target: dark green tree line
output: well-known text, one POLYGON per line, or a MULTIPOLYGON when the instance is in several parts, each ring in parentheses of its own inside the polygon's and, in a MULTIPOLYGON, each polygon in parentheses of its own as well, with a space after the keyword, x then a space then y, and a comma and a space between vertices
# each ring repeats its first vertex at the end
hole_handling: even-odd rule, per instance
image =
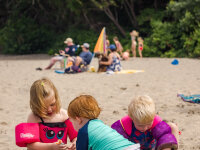
POLYGON ((101 30, 105 26, 109 35, 110 41, 114 35, 119 36, 121 41, 125 48, 130 48, 130 39, 129 32, 134 29, 140 32, 140 36, 144 37, 144 56, 178 57, 200 57, 200 45, 199 41, 200 27, 199 23, 200 10, 199 8, 200 0, 179 0, 175 1, 163 0, 151 0, 147 1, 141 0, 62 0, 50 0, 46 1, 38 0, 0 0, 0 52, 14 54, 25 54, 53 52, 53 51, 64 47, 63 40, 69 36, 73 38, 75 43, 88 42, 93 46, 94 46, 101 30))

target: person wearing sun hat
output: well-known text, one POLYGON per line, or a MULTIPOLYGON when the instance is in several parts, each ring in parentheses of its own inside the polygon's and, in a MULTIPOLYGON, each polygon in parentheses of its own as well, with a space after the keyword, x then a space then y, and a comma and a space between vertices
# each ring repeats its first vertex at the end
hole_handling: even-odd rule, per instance
MULTIPOLYGON (((68 57, 68 63, 71 61, 73 64, 73 66, 71 67, 73 71, 77 72, 81 72, 81 67, 80 69, 81 65, 86 66, 88 66, 90 63, 92 59, 92 54, 89 50, 90 45, 87 43, 83 43, 83 45, 81 45, 82 49, 82 51, 79 56, 75 57, 68 57)), ((67 68, 66 71, 69 71, 70 69, 71 68, 67 68)))
POLYGON ((50 61, 50 64, 44 69, 48 70, 46 69, 51 69, 52 66, 58 61, 60 61, 61 65, 65 64, 64 63, 64 58, 67 56, 75 56, 75 53, 77 49, 79 46, 75 45, 73 42, 72 38, 65 38, 67 39, 63 42, 68 46, 63 50, 59 50, 59 54, 57 54, 57 56, 52 57, 50 61))

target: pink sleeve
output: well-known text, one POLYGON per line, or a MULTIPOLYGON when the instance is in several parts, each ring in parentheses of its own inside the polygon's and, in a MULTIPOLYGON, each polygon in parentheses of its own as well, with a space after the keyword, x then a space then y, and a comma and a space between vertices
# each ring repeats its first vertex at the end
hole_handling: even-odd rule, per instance
POLYGON ((157 115, 155 115, 151 129, 153 129, 158 123, 162 121, 162 119, 157 115))
POLYGON ((65 122, 65 123, 67 126, 67 133, 71 142, 72 142, 73 139, 76 138, 78 133, 77 132, 74 128, 72 124, 68 118, 65 122))

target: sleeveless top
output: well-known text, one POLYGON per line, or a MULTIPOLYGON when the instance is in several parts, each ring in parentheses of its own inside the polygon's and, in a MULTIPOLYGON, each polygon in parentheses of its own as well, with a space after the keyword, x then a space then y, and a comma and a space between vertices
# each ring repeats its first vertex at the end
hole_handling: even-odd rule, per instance
POLYGON ((111 64, 111 66, 110 64, 107 68, 107 71, 111 71, 115 72, 123 70, 122 69, 120 61, 118 57, 114 55, 112 58, 113 60, 111 64))
POLYGON ((62 141, 65 145, 67 142, 67 136, 68 134, 71 142, 76 136, 77 138, 77 133, 74 129, 72 123, 71 123, 68 118, 66 121, 62 122, 47 123, 46 124, 42 118, 40 118, 42 122, 39 123, 40 137, 41 142, 46 143, 51 143, 59 141, 57 140, 62 140, 62 141))

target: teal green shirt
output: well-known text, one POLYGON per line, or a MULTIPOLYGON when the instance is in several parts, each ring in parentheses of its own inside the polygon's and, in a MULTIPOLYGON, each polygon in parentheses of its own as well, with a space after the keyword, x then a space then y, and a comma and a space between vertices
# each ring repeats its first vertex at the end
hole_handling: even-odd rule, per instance
POLYGON ((131 142, 126 139, 115 130, 104 124, 101 120, 95 119, 93 120, 91 120, 80 129, 78 133, 77 142, 77 150, 123 150, 132 145, 134 145, 135 144, 131 142))

